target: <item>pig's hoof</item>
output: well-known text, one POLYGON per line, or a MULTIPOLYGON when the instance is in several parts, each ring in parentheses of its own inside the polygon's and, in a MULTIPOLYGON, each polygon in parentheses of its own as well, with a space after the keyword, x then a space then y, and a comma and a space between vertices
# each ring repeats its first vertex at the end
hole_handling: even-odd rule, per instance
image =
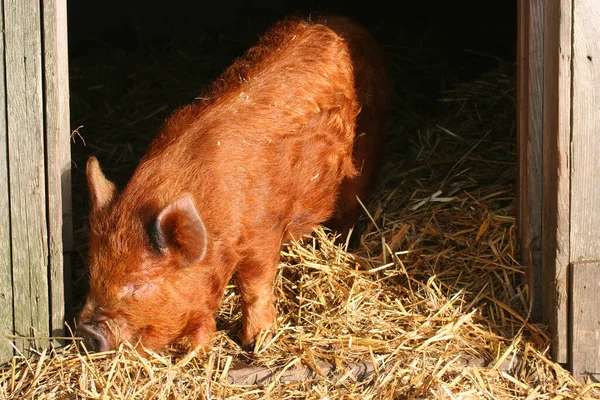
POLYGON ((246 343, 242 346, 244 350, 251 353, 258 354, 266 349, 270 345, 273 338, 275 334, 275 328, 271 328, 269 329, 260 331, 255 337, 254 339, 246 343))
POLYGON ((198 344, 190 343, 189 351, 189 355, 193 356, 202 357, 208 354, 212 350, 212 346, 207 344, 198 344))

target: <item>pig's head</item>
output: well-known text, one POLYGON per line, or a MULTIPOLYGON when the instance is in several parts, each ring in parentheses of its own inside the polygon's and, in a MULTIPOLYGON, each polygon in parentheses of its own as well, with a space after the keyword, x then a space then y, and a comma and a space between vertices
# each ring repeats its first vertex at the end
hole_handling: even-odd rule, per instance
POLYGON ((87 165, 87 176, 90 195, 90 240, 89 255, 90 285, 86 303, 79 318, 78 333, 83 337, 87 348, 96 351, 115 349, 120 342, 128 341, 135 345, 141 344, 146 348, 157 350, 185 336, 190 337, 192 344, 204 344, 214 329, 214 315, 226 282, 215 271, 214 266, 207 265, 207 254, 210 250, 209 239, 203 222, 190 195, 182 195, 163 206, 145 202, 157 197, 141 193, 133 197, 118 196, 114 185, 105 178, 95 158, 90 158, 87 165))

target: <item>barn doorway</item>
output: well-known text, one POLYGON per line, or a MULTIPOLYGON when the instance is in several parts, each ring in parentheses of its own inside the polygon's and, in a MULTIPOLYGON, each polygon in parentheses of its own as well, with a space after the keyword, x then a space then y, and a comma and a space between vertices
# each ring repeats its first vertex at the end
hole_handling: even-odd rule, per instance
MULTIPOLYGON (((516 213, 516 84, 517 2, 500 2, 493 6, 479 1, 444 2, 438 1, 405 3, 399 11, 383 2, 295 2, 243 1, 209 5, 173 0, 166 9, 163 2, 105 2, 101 5, 73 0, 69 1, 72 128, 80 127, 73 140, 73 199, 75 239, 73 316, 82 303, 86 288, 86 242, 87 194, 84 169, 86 157, 97 155, 107 175, 122 189, 160 124, 171 111, 195 98, 234 58, 242 54, 268 26, 287 14, 330 13, 351 16, 370 30, 384 48, 396 88, 380 186, 381 196, 369 203, 370 216, 363 216, 360 227, 363 232, 374 232, 375 224, 394 251, 426 250, 427 256, 411 259, 420 280, 428 276, 450 276, 458 286, 448 290, 480 292, 467 303, 475 305, 486 297, 491 307, 482 312, 499 326, 496 333, 510 337, 516 334, 519 319, 501 307, 511 305, 525 321, 530 315, 525 269, 519 266, 514 220, 516 213), (482 253, 473 274, 489 280, 473 286, 458 267, 471 261, 459 257, 482 253), (489 272, 499 261, 485 258, 493 253, 510 266, 511 270, 489 272), (443 258, 460 259, 450 267, 444 267, 443 258), (412 242, 407 238, 409 232, 420 237, 412 242), (429 215, 425 220, 413 219, 417 215, 429 215), (451 214, 466 204, 461 214, 451 214)), ((375 254, 377 235, 365 236, 367 250, 375 254)), ((537 330, 530 334, 540 341, 547 339, 537 330)), ((220 326, 232 329, 225 320, 220 326)))

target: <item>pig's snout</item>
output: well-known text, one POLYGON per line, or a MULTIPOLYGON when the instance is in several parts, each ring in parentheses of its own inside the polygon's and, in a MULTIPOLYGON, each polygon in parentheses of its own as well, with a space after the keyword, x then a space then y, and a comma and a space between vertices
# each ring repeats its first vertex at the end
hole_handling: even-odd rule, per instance
POLYGON ((85 321, 78 327, 77 334, 83 338, 83 344, 85 345, 86 349, 95 352, 103 352, 109 350, 109 343, 103 328, 101 325, 104 325, 104 322, 98 321, 85 321))

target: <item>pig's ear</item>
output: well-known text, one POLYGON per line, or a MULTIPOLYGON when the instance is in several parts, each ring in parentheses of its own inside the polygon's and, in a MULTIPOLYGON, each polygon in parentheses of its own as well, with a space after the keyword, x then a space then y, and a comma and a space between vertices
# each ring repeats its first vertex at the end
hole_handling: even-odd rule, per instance
POLYGON ((193 198, 189 195, 185 195, 167 205, 159 214, 152 230, 151 235, 151 240, 154 246, 162 252, 168 252, 177 256, 183 266, 197 264, 203 260, 207 251, 207 233, 203 222, 196 209, 193 198))
POLYGON ((92 211, 99 211, 105 208, 114 198, 116 194, 116 186, 106 178, 101 170, 98 160, 93 156, 88 159, 86 167, 86 173, 90 197, 90 204, 92 211))

